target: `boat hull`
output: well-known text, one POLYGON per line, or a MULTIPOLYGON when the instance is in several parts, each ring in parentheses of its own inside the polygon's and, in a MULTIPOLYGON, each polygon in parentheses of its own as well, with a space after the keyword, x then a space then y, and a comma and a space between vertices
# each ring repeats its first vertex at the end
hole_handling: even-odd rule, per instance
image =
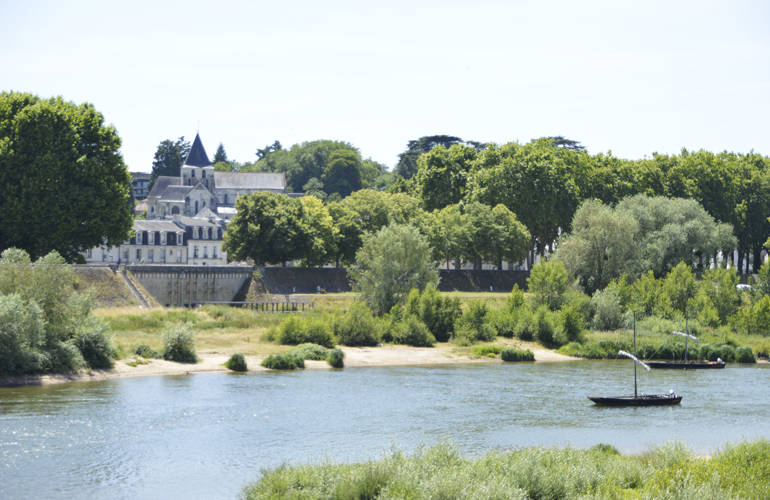
POLYGON ((589 396, 588 398, 597 405, 606 406, 646 406, 675 405, 681 403, 682 397, 675 394, 670 395, 664 394, 662 395, 641 395, 636 397, 632 396, 606 397, 589 396))
POLYGON ((675 362, 653 361, 645 361, 645 364, 654 369, 720 369, 725 367, 725 362, 675 362))

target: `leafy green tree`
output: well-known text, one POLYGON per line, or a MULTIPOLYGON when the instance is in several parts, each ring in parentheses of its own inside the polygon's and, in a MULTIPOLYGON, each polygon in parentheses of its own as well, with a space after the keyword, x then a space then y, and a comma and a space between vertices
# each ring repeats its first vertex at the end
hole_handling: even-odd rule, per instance
POLYGON ((447 205, 459 203, 465 197, 467 178, 472 163, 478 153, 475 148, 458 144, 448 147, 438 146, 419 157, 417 163, 416 185, 423 202, 423 208, 429 211, 442 208, 447 205))
POLYGON ((505 260, 511 263, 519 262, 526 257, 528 247, 531 236, 528 230, 506 206, 501 203, 492 208, 492 214, 495 225, 495 236, 492 240, 493 242, 492 251, 493 261, 497 263, 498 269, 502 269, 502 261, 505 260))
POLYGON ((263 148, 258 148, 256 152, 256 156, 260 160, 267 157, 271 154, 283 149, 281 143, 277 140, 272 143, 273 144, 268 145, 263 148))
POLYGON ((589 200, 582 203, 575 213, 572 223, 572 231, 560 241, 554 258, 562 262, 572 278, 577 279, 582 287, 590 294, 608 285, 610 281, 624 273, 635 274, 634 261, 635 250, 634 239, 638 230, 638 224, 629 214, 618 212, 596 200, 589 200))
POLYGON ((337 253, 336 245, 338 233, 328 210, 321 200, 312 196, 306 196, 299 199, 302 206, 304 219, 303 223, 310 240, 310 246, 307 253, 302 258, 303 264, 310 267, 321 266, 333 261, 337 253))
POLYGON ((526 226, 531 235, 530 250, 544 254, 556 239, 561 231, 568 229, 573 215, 578 205, 578 190, 570 169, 570 164, 564 160, 575 152, 556 148, 550 140, 541 140, 522 146, 512 143, 499 148, 492 147, 478 155, 470 184, 471 198, 493 207, 502 202, 526 226))
POLYGON ((332 152, 329 157, 322 178, 325 190, 328 194, 337 193, 344 198, 348 196, 354 191, 360 190, 362 186, 361 177, 361 163, 360 156, 357 152, 346 149, 340 149, 332 152))
POLYGON ((404 301, 412 287, 422 291, 428 284, 438 285, 438 271, 432 262, 430 249, 426 239, 412 225, 392 224, 366 237, 363 245, 356 255, 356 265, 349 268, 353 289, 358 292, 370 308, 377 314, 382 314, 391 310, 393 306, 404 301))
POLYGON ((654 271, 650 270, 644 273, 634 282, 630 285, 631 289, 629 304, 629 309, 634 312, 638 312, 647 315, 652 315, 655 311, 661 301, 662 297, 661 282, 655 278, 654 271))
POLYGON ((563 264, 557 261, 542 261, 534 266, 531 271, 527 281, 528 289, 533 297, 535 308, 544 305, 553 310, 559 309, 564 299, 564 295, 568 287, 568 274, 563 264))
POLYGON ((377 189, 387 187, 391 181, 392 175, 388 171, 387 166, 369 158, 361 161, 360 172, 361 182, 363 187, 377 189))
POLYGON ((453 204, 425 215, 423 219, 426 235, 433 251, 434 260, 438 262, 446 262, 448 268, 451 260, 456 262, 456 268, 460 268, 468 239, 465 234, 467 230, 467 219, 462 212, 460 205, 453 204))
POLYGON ((668 274, 665 278, 662 284, 662 292, 668 303, 673 309, 685 315, 687 311, 688 302, 695 297, 697 290, 695 275, 692 271, 691 267, 683 262, 679 262, 668 274))
POLYGON ((291 198, 283 194, 268 192, 256 192, 252 194, 240 196, 236 201, 236 214, 224 235, 224 249, 234 261, 250 259, 259 264, 284 262, 310 256, 312 242, 305 224, 305 215, 302 202, 298 199, 291 198))
POLYGON ((219 143, 219 144, 215 152, 213 159, 213 163, 223 162, 227 162, 228 158, 226 152, 222 143, 219 143))
POLYGON ((327 198, 327 194, 324 190, 324 185, 322 181, 314 177, 313 176, 303 187, 303 191, 306 196, 313 196, 321 200, 325 200, 327 198))
POLYGON ((405 179, 409 179, 415 175, 417 171, 417 160, 421 154, 431 151, 434 147, 441 146, 448 148, 455 144, 460 144, 464 141, 458 137, 443 135, 435 135, 433 136, 425 136, 418 139, 409 141, 407 145, 407 150, 399 155, 399 161, 394 169, 397 175, 405 179))
POLYGON ((316 140, 293 145, 290 149, 277 149, 269 148, 251 170, 273 172, 285 172, 287 181, 287 188, 295 192, 300 192, 303 186, 312 178, 322 179, 332 153, 339 150, 347 150, 352 152, 356 155, 360 166, 360 154, 357 148, 346 142, 326 140, 316 140))
POLYGON ((740 304, 740 297, 739 292, 736 287, 739 281, 739 277, 734 269, 710 268, 705 271, 699 284, 699 291, 706 295, 716 310, 719 322, 724 324, 730 316, 734 315, 740 304))
POLYGON ((181 167, 189 154, 192 145, 181 136, 175 141, 167 139, 162 141, 157 147, 152 165, 150 184, 150 190, 159 176, 166 176, 179 177, 181 174, 181 167))
POLYGON ((26 93, 4 92, 0 94, 0 228, 0 251, 11 247, 24 248, 34 259, 55 250, 69 261, 81 260, 80 251, 102 245, 117 245, 128 238, 132 222, 132 208, 129 204, 130 178, 120 153, 120 139, 112 126, 105 125, 103 116, 89 104, 76 105, 61 98, 43 99, 26 93))
POLYGON ((720 249, 729 248, 736 243, 729 224, 719 224, 694 200, 637 195, 622 200, 615 208, 617 212, 629 214, 636 221, 638 228, 634 241, 637 248, 637 270, 652 269, 658 277, 664 275, 680 262, 684 262, 692 266, 706 267, 709 258, 720 249))

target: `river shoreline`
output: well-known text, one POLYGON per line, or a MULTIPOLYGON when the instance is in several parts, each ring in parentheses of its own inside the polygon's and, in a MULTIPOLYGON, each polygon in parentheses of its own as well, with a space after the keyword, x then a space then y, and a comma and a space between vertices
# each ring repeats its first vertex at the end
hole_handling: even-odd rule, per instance
MULTIPOLYGON (((231 354, 214 351, 198 352, 199 361, 193 364, 168 361, 160 359, 128 358, 116 361, 114 367, 109 370, 83 370, 76 374, 52 374, 19 376, 0 379, 0 387, 41 386, 80 382, 101 381, 119 378, 176 375, 187 375, 195 373, 222 372, 228 371, 224 364, 231 354)), ((345 367, 429 366, 433 365, 501 363, 500 358, 471 357, 454 352, 453 347, 443 346, 427 348, 388 345, 377 347, 341 347, 345 355, 345 367)), ((526 347, 535 353, 535 363, 541 363, 575 361, 580 359, 560 354, 535 345, 526 347)), ((266 356, 261 355, 245 356, 250 372, 262 372, 271 371, 259 365, 266 356)), ((304 362, 307 370, 324 370, 332 368, 324 361, 308 361, 304 362)))

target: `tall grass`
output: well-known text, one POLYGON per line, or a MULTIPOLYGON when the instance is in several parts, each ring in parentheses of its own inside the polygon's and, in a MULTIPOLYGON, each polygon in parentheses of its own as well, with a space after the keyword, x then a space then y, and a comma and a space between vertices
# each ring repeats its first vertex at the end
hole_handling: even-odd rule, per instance
POLYGON ((622 456, 612 446, 600 445, 587 450, 528 448, 505 453, 493 452, 476 459, 465 459, 454 446, 445 443, 419 450, 411 457, 396 451, 377 461, 354 464, 326 463, 293 467, 286 465, 264 472, 260 480, 244 489, 243 496, 247 500, 300 498, 327 499, 463 499, 467 498, 480 499, 654 498, 659 499, 770 498, 770 441, 756 441, 727 447, 710 460, 696 457, 682 445, 672 443, 639 456, 622 456))

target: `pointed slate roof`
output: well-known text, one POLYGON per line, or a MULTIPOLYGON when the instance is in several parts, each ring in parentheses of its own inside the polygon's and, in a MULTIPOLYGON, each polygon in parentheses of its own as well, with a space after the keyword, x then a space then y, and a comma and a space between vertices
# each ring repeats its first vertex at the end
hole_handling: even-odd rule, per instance
POLYGON ((212 165, 207 155, 200 139, 199 135, 197 132, 189 154, 184 164, 186 165, 198 167, 204 167, 212 165))

